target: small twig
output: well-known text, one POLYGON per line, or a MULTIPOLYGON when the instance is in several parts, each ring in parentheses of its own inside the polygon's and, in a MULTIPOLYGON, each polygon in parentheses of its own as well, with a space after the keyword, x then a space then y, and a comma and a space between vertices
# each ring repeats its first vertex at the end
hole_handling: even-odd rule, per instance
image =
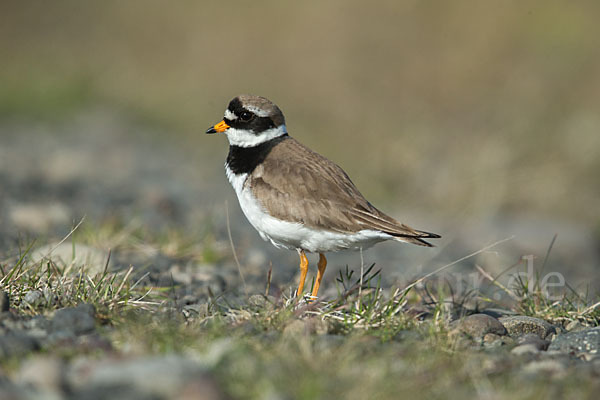
POLYGON ((248 296, 248 292, 246 282, 244 276, 242 272, 242 268, 237 255, 232 237, 230 226, 230 221, 228 209, 228 202, 226 199, 225 204, 226 214, 227 230, 230 244, 233 254, 243 286, 246 297, 248 296))

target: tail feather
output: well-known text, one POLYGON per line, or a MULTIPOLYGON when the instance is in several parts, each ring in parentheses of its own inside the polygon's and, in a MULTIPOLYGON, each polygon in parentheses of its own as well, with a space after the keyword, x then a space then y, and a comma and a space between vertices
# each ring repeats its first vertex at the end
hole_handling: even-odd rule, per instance
POLYGON ((414 229, 407 225, 403 224, 373 207, 371 210, 366 210, 355 208, 350 211, 351 215, 362 224, 372 229, 378 230, 392 236, 398 241, 429 247, 436 247, 423 239, 429 239, 442 238, 438 234, 414 229))

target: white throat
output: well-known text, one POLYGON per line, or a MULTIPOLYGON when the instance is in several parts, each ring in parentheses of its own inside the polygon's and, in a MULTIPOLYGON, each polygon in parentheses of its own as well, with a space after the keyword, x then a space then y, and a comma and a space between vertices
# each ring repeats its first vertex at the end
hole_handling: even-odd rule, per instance
POLYGON ((248 130, 241 130, 230 127, 225 132, 228 138, 230 145, 241 147, 253 147, 286 134, 287 130, 285 125, 280 125, 280 126, 267 130, 257 135, 253 132, 248 130))

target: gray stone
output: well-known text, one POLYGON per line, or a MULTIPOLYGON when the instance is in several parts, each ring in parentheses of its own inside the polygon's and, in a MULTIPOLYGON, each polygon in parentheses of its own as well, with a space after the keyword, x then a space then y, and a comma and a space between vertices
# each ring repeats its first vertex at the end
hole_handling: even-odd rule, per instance
POLYGON ((37 290, 31 290, 26 293, 23 299, 23 301, 31 305, 31 306, 35 306, 39 304, 44 300, 42 291, 37 290))
POLYGON ((62 391, 62 381, 63 363, 57 358, 46 356, 37 356, 39 357, 30 358, 24 361, 21 366, 17 375, 17 380, 22 384, 27 384, 33 386, 36 390, 58 394, 62 391))
MULTIPOLYGON (((182 393, 197 393, 197 389, 204 387, 209 388, 206 393, 212 393, 210 397, 197 397, 199 398, 216 399, 223 398, 217 386, 201 365, 191 360, 178 356, 172 355, 168 356, 146 357, 136 359, 124 360, 105 360, 101 361, 83 360, 73 363, 67 374, 66 383, 75 394, 74 398, 90 398, 89 396, 97 392, 135 394, 132 398, 175 398, 182 393)), ((117 398, 115 397, 98 397, 93 398, 117 398)))
POLYGON ((536 345, 532 344, 522 344, 515 347, 511 350, 511 353, 517 355, 532 354, 536 354, 540 352, 536 345))
POLYGON ((530 345, 535 346, 537 350, 542 351, 547 350, 551 342, 547 340, 540 338, 537 334, 533 334, 529 333, 518 337, 517 343, 520 345, 530 345))
POLYGON ((95 329, 95 310, 92 304, 80 304, 79 306, 72 308, 65 308, 57 310, 51 322, 50 330, 54 333, 61 332, 70 332, 77 335, 93 332, 95 329))
POLYGON ((570 322, 565 326, 565 330, 568 332, 575 332, 585 330, 587 327, 580 323, 579 321, 575 320, 570 322))
POLYGON ((19 357, 40 348, 38 341, 23 332, 10 332, 0 337, 0 358, 19 357))
POLYGON ((37 315, 26 321, 25 321, 24 325, 27 330, 48 330, 50 324, 48 320, 43 316, 41 315, 37 315))
POLYGON ((464 333, 474 338, 484 338, 487 334, 506 335, 507 332, 504 326, 495 318, 485 314, 473 314, 453 323, 454 330, 464 333))
POLYGON ((546 339, 549 335, 558 333, 556 327, 541 319, 527 316, 510 316, 508 317, 501 317, 499 320, 504 326, 511 337, 518 337, 527 334, 536 334, 542 339, 546 339))
POLYGON ((581 354, 586 353, 592 355, 596 355, 599 353, 600 345, 600 327, 596 327, 594 328, 589 328, 585 330, 558 335, 549 347, 549 351, 559 351, 565 353, 581 354))
POLYGON ((523 367, 523 372, 527 374, 535 375, 542 374, 548 374, 557 377, 561 377, 565 375, 567 367, 564 362, 556 359, 545 359, 541 360, 532 361, 523 367))
POLYGON ((0 291, 0 312, 5 312, 9 311, 10 305, 10 299, 7 293, 3 291, 0 291))

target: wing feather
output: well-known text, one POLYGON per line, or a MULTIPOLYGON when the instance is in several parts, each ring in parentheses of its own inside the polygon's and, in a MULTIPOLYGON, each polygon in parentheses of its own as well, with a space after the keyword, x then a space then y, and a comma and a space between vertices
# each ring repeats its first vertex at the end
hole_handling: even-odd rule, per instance
POLYGON ((276 145, 262 163, 255 169, 247 183, 268 212, 275 217, 289 221, 303 224, 312 228, 324 229, 344 233, 353 233, 366 229, 381 231, 395 237, 399 240, 426 246, 432 246, 422 238, 439 238, 436 234, 416 230, 381 212, 365 199, 344 171, 334 163, 309 149, 290 137, 276 145))

